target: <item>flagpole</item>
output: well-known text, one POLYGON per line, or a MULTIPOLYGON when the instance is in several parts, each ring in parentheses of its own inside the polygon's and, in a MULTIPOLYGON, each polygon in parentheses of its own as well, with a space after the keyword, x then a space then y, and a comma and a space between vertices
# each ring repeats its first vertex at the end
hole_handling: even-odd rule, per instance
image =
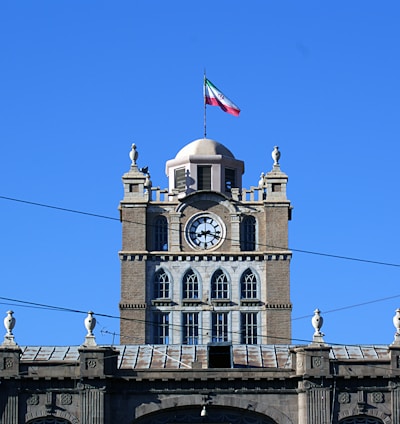
POLYGON ((205 140, 207 135, 206 128, 206 71, 204 68, 204 77, 203 88, 204 106, 204 138, 205 140))

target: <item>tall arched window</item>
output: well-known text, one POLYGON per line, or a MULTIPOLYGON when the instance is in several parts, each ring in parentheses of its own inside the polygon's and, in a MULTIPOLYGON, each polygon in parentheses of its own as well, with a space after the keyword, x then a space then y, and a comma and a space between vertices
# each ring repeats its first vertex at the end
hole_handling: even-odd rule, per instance
POLYGON ((211 298, 214 299, 229 299, 229 284, 227 276, 222 270, 217 270, 213 275, 211 281, 211 298))
POLYGON ((257 279, 255 274, 249 269, 248 269, 242 274, 240 282, 241 292, 241 299, 255 299, 258 297, 257 292, 257 279))
POLYGON ((169 298, 170 294, 169 278, 166 272, 162 269, 158 270, 160 271, 157 271, 154 277, 154 298, 158 299, 163 298, 169 298))
POLYGON ((190 269, 184 275, 182 283, 183 285, 182 289, 182 293, 183 299, 198 299, 199 297, 199 285, 198 278, 194 271, 190 269))
POLYGON ((241 226, 241 251, 254 251, 256 248, 256 219, 252 216, 244 216, 241 226))
POLYGON ((154 222, 154 243, 153 248, 157 251, 164 251, 168 250, 168 224, 167 220, 165 216, 158 216, 154 222))

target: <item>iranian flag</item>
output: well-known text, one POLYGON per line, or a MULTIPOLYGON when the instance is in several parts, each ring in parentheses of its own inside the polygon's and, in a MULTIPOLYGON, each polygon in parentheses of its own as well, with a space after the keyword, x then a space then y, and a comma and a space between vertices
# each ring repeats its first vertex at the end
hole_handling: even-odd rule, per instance
POLYGON ((206 104, 214 106, 219 106, 223 111, 231 114, 235 116, 239 116, 240 111, 239 107, 230 100, 213 84, 207 79, 205 79, 204 87, 204 91, 205 103, 206 104))

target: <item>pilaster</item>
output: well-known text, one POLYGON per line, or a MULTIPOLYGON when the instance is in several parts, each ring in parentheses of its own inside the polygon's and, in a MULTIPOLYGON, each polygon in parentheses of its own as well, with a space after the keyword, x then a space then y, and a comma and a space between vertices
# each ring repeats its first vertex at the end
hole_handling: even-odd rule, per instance
POLYGON ((396 376, 396 377, 400 376, 400 343, 396 343, 389 346, 390 367, 390 371, 392 376, 396 376))
POLYGON ((181 224, 180 222, 181 214, 180 212, 178 213, 170 213, 170 229, 169 233, 170 245, 169 250, 172 252, 177 252, 181 251, 181 224))
POLYGON ((0 418, 2 424, 19 424, 18 401, 18 394, 17 389, 14 385, 9 383, 7 386, 7 390, 0 390, 0 418))
POLYGON ((81 415, 82 419, 82 423, 99 424, 106 424, 106 415, 104 397, 104 393, 102 389, 95 387, 91 387, 87 385, 82 389, 80 393, 81 415))

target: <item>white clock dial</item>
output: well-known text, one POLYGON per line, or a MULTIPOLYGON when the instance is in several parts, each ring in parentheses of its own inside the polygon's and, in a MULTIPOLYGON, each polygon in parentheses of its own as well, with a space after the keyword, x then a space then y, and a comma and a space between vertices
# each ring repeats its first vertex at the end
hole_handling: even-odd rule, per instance
POLYGON ((186 236, 188 241, 193 247, 201 249, 209 249, 214 247, 219 244, 222 240, 223 233, 221 224, 215 219, 209 215, 203 215, 196 217, 191 221, 187 227, 186 236))

